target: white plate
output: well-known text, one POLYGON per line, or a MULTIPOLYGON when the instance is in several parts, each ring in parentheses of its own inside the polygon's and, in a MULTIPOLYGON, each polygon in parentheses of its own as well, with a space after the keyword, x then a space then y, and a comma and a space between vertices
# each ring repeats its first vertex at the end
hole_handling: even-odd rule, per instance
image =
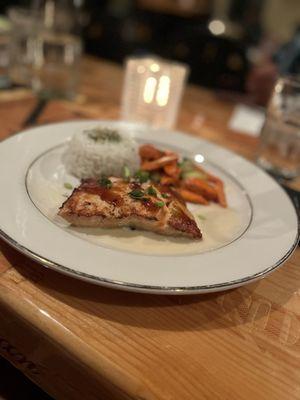
POLYGON ((48 125, 31 129, 7 139, 0 144, 0 165, 1 209, 6 211, 0 213, 0 233, 3 239, 25 254, 46 266, 75 277, 103 285, 126 290, 156 293, 180 294, 199 293, 229 289, 260 278, 276 269, 289 257, 297 245, 298 233, 298 221, 293 205, 283 190, 267 175, 253 164, 234 154, 210 143, 180 133, 161 130, 152 130, 141 125, 108 121, 83 121, 48 125), (218 206, 199 206, 191 209, 196 216, 203 232, 203 240, 199 242, 186 239, 169 238, 149 233, 126 230, 86 230, 70 228, 56 216, 57 208, 62 202, 67 191, 63 186, 64 182, 79 183, 76 179, 68 175, 60 158, 68 140, 76 131, 96 125, 111 126, 126 130, 140 142, 151 142, 161 147, 174 149, 182 154, 204 162, 204 167, 224 179, 229 208, 225 210, 218 206))

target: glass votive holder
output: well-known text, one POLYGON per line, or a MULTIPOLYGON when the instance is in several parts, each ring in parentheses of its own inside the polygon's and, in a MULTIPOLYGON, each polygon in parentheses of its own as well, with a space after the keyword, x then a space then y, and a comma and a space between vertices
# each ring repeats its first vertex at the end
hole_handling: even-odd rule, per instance
POLYGON ((126 67, 122 98, 121 118, 128 121, 133 121, 145 123, 154 127, 173 128, 176 122, 178 110, 189 70, 187 66, 183 64, 166 60, 156 57, 134 57, 126 59, 126 67))

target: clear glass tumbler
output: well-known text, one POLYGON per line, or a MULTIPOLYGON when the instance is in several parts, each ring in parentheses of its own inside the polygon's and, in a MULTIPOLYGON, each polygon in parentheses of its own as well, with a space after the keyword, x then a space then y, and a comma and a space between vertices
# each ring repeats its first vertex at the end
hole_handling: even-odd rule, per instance
POLYGON ((188 69, 185 65, 155 57, 136 57, 127 59, 125 77, 123 89, 121 115, 122 119, 130 121, 134 121, 146 123, 154 127, 172 128, 176 122, 178 110, 188 73, 188 69))
POLYGON ((257 163, 278 178, 287 179, 294 179, 300 176, 300 80, 293 77, 285 77, 279 79, 275 86, 268 106, 266 118, 261 134, 261 138, 260 145, 257 157, 257 163))
POLYGON ((37 19, 30 9, 18 7, 12 7, 8 9, 8 15, 11 25, 10 52, 10 63, 9 74, 13 82, 27 86, 31 84, 34 43, 35 28, 37 19))
POLYGON ((33 90, 37 92, 43 97, 50 97, 72 98, 76 95, 78 88, 80 69, 80 63, 82 51, 82 42, 79 33, 79 26, 77 10, 73 2, 69 0, 49 0, 39 1, 37 0, 33 2, 33 11, 40 15, 39 22, 36 27, 36 32, 34 44, 33 61, 32 86, 33 90))

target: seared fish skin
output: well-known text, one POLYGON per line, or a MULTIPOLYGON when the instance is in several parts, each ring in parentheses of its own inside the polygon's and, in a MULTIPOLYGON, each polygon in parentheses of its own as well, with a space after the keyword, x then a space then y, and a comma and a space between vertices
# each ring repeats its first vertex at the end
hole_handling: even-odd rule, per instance
POLYGON ((127 182, 121 179, 112 177, 108 180, 109 186, 104 186, 99 181, 92 179, 85 180, 81 184, 61 206, 58 214, 72 225, 78 226, 112 228, 121 227, 125 226, 145 230, 152 231, 163 235, 180 236, 196 239, 201 239, 202 235, 192 215, 186 207, 184 202, 171 189, 167 187, 158 186, 148 183, 127 182))

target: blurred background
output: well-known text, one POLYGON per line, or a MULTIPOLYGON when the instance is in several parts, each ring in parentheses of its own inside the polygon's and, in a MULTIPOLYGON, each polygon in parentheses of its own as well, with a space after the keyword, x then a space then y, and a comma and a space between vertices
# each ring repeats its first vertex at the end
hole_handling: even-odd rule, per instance
MULTIPOLYGON (((174 59, 188 64, 190 68, 190 82, 222 91, 247 95, 250 101, 256 104, 265 105, 269 97, 272 86, 278 74, 297 74, 300 70, 300 0, 129 0, 73 0, 73 4, 77 11, 85 53, 120 63, 129 55, 141 55, 154 53, 168 59, 174 59)), ((0 14, 6 15, 8 7, 17 6, 29 7, 30 1, 11 1, 1 0, 0 14)))
MULTIPOLYGON (((31 0, 0 0, 0 90, 16 86, 30 86, 39 94, 43 88, 53 88, 64 93, 71 98, 75 95, 79 74, 78 66, 82 51, 87 54, 122 64, 126 57, 153 54, 187 64, 190 69, 189 82, 212 89, 218 94, 252 105, 266 106, 277 76, 300 75, 300 0, 105 0, 31 0), (39 17, 34 17, 33 8, 40 12, 43 7, 46 11, 43 28, 39 17), (54 22, 54 3, 61 6, 54 22), (29 10, 31 14, 23 14, 18 7, 29 10), (75 34, 73 24, 75 20, 78 26, 75 34), (36 37, 32 51, 32 37, 36 37)), ((5 361, 0 359, 0 374, 6 378, 0 381, 0 399, 49 399, 5 361)), ((299 149, 294 164, 299 172, 299 149)), ((276 141, 281 143, 275 130, 270 128, 276 141)), ((285 158, 291 159, 290 152, 285 151, 285 158)), ((297 147, 291 141, 293 150, 297 147)), ((271 156, 274 160, 274 151, 271 156)))

